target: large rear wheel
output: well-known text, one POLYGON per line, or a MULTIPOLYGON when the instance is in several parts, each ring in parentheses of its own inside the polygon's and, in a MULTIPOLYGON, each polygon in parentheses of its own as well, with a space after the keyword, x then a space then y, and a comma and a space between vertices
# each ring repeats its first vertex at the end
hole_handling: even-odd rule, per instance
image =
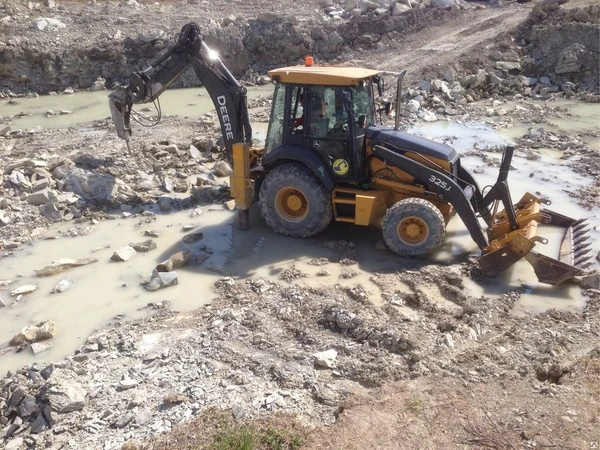
POLYGON ((331 199, 331 194, 310 169, 300 163, 288 163, 276 167, 266 177, 261 187, 259 202, 261 213, 267 223, 275 232, 295 237, 307 237, 312 236, 324 230, 332 220, 333 210, 331 199))
POLYGON ((429 201, 417 198, 408 198, 398 202, 388 209, 385 216, 383 226, 383 234, 385 242, 390 249, 401 256, 416 257, 424 257, 436 250, 444 242, 445 232, 445 221, 439 209, 429 201))

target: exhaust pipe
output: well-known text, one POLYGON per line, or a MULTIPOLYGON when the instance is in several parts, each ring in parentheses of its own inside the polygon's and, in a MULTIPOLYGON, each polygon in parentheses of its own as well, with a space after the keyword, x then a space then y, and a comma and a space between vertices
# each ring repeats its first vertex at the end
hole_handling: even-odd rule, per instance
POLYGON ((396 108, 395 126, 394 128, 396 131, 399 130, 399 126, 401 106, 402 87, 403 79, 408 71, 405 70, 399 74, 397 84, 396 108))

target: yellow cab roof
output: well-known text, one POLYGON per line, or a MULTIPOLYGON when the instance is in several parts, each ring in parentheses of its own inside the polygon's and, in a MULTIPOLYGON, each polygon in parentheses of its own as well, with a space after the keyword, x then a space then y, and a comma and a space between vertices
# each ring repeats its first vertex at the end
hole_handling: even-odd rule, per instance
POLYGON ((272 81, 276 76, 279 83, 307 84, 312 85, 336 85, 340 86, 355 85, 361 80, 368 79, 380 73, 379 71, 369 69, 353 67, 327 66, 313 66, 300 65, 296 66, 286 67, 269 71, 268 74, 272 81))

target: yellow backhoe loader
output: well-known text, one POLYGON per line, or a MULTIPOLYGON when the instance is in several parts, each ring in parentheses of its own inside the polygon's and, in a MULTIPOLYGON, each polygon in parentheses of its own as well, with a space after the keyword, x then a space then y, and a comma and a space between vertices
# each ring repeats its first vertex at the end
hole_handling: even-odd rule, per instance
MULTIPOLYGON (((445 239, 446 223, 457 213, 482 253, 479 263, 484 274, 498 275, 523 257, 528 260, 542 283, 558 284, 583 272, 590 258, 586 223, 542 208, 551 202, 528 193, 513 205, 507 182, 514 146, 506 147, 496 183, 484 195, 471 173, 462 166, 459 154, 452 147, 398 131, 398 113, 395 128, 381 126, 383 116, 392 106, 376 107, 375 94, 383 95, 383 81, 379 71, 353 67, 317 66, 309 56, 304 65, 281 68, 267 73, 275 85, 270 120, 264 148, 252 148, 245 88, 238 83, 215 52, 204 43, 198 25, 191 23, 184 26, 175 45, 143 71, 132 74, 129 84, 112 92, 108 99, 118 135, 126 140, 131 133, 130 118, 132 105, 153 101, 191 65, 209 93, 217 110, 228 158, 232 163, 231 194, 239 211, 240 227, 247 228, 250 205, 257 201, 265 221, 275 232, 300 238, 312 236, 324 230, 332 220, 367 226, 383 221, 383 239, 392 251, 402 256, 423 257, 436 251, 445 239), (538 224, 559 225, 567 229, 557 260, 534 251, 536 244, 548 241, 536 235, 538 224), (479 220, 485 222, 485 232, 479 220)), ((398 80, 396 105, 400 104, 402 75, 398 80)))

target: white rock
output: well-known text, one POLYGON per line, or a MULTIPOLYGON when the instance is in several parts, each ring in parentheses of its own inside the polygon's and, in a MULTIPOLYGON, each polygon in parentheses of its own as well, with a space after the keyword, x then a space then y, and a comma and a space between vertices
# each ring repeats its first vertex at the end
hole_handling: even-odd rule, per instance
POLYGON ((125 246, 114 253, 111 258, 114 261, 124 262, 127 261, 137 254, 136 250, 133 247, 129 246, 125 246))
POLYGON ((32 27, 38 31, 42 31, 46 29, 53 30, 64 28, 66 28, 66 25, 60 21, 56 19, 50 18, 39 18, 33 22, 32 27))
POLYGON ((105 86, 106 80, 102 78, 98 78, 92 85, 90 89, 92 91, 100 91, 105 89, 105 86))
POLYGON ((37 285, 23 285, 11 291, 10 295, 14 297, 18 296, 19 295, 28 294, 36 290, 37 289, 37 285))
POLYGON ((320 352, 313 354, 316 364, 322 367, 331 368, 335 368, 335 360, 338 354, 335 349, 331 349, 326 351, 320 352))
POLYGON ((392 10, 392 15, 394 16, 398 16, 411 9, 411 7, 401 3, 395 3, 392 10))
POLYGON ((408 101, 405 107, 405 112, 408 113, 416 113, 419 111, 420 107, 420 103, 417 101, 413 99, 408 101))

